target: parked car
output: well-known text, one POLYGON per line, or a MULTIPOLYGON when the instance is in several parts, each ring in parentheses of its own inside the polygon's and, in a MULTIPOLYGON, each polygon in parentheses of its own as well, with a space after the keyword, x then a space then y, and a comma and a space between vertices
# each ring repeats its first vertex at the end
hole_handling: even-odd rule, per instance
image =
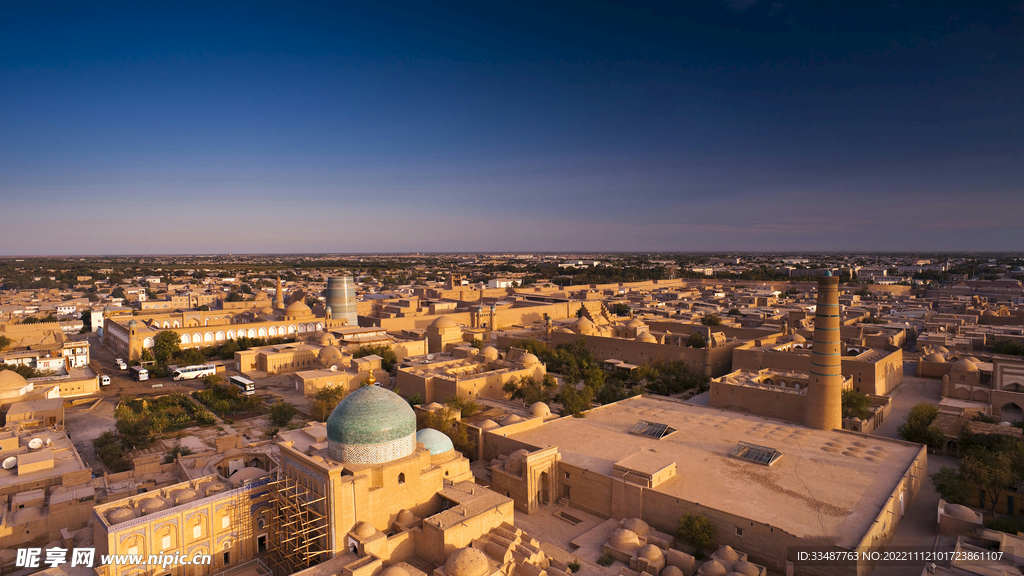
POLYGON ((111 384, 111 380, 109 376, 107 375, 101 375, 100 378, 100 385, 103 386, 108 386, 111 384))

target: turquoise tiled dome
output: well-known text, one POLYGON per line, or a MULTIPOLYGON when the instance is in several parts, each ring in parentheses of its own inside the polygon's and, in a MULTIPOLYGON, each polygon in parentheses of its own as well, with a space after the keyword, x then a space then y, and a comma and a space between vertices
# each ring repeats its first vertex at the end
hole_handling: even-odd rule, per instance
POLYGON ((416 441, 422 443, 430 451, 431 455, 439 455, 453 450, 453 444, 450 438, 440 431, 430 428, 424 428, 416 433, 416 441))
POLYGON ((331 457, 343 462, 362 463, 380 463, 406 456, 415 449, 416 418, 412 409, 406 401, 396 394, 379 386, 365 386, 351 393, 340 402, 326 422, 331 457))

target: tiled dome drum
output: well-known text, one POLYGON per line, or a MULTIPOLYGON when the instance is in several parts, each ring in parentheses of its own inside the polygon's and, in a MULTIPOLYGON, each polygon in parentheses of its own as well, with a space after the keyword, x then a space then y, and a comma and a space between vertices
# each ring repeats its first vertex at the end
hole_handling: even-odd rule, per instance
POLYGON ((416 420, 414 412, 407 402, 396 394, 378 386, 371 385, 360 388, 346 396, 333 411, 326 424, 328 439, 329 455, 334 461, 353 464, 378 464, 395 460, 412 454, 416 447, 416 420))

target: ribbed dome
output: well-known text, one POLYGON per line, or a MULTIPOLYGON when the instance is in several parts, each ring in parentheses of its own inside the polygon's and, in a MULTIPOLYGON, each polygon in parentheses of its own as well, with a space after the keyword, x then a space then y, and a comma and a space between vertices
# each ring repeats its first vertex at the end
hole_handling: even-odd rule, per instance
POLYGON ((488 572, 489 564, 486 555, 481 551, 474 548, 468 547, 457 550, 450 554, 445 564, 445 570, 449 576, 482 576, 488 572))
POLYGON ((432 428, 424 428, 416 433, 416 440, 424 445, 430 452, 432 456, 446 453, 453 450, 453 444, 451 440, 448 436, 441 432, 432 428))
POLYGON ((383 463, 407 456, 415 450, 416 417, 413 410, 406 401, 395 393, 378 386, 365 386, 351 393, 340 402, 328 419, 326 425, 331 457, 342 462, 369 464, 383 463))
POLYGON ((4 391, 19 390, 25 386, 26 386, 27 382, 22 376, 13 370, 7 369, 0 371, 0 391, 4 391))

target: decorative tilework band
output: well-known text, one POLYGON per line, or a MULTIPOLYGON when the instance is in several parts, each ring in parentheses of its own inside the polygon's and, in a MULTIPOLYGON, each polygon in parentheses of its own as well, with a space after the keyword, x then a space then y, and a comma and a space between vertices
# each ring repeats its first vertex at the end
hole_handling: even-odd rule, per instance
POLYGON ((329 442, 329 457, 338 462, 356 464, 378 464, 392 461, 407 456, 415 451, 416 445, 415 433, 405 437, 389 442, 378 444, 342 444, 334 442, 329 442))

